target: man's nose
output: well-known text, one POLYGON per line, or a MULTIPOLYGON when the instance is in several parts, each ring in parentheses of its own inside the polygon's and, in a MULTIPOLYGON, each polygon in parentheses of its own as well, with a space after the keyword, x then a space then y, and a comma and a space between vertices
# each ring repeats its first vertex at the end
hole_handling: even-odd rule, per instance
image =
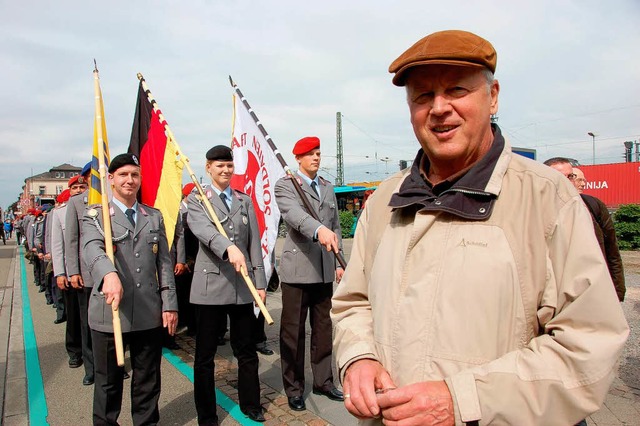
POLYGON ((446 96, 442 94, 436 94, 434 97, 432 106, 431 113, 436 115, 440 115, 448 111, 450 107, 450 103, 446 96))

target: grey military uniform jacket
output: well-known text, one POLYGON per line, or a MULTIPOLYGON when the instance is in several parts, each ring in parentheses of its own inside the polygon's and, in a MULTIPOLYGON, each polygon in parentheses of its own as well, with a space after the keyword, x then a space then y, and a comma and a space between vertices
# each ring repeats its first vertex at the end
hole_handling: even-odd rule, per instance
POLYGON ((49 213, 52 217, 51 224, 51 250, 50 250, 52 259, 54 276, 66 276, 66 272, 64 244, 65 224, 65 219, 67 204, 62 204, 49 213))
POLYGON ((331 183, 320 177, 320 198, 304 179, 295 176, 321 221, 315 220, 305 208, 294 187, 291 178, 287 175, 277 181, 274 190, 278 207, 281 213, 287 229, 287 235, 284 245, 278 272, 281 282, 294 284, 331 283, 335 280, 336 261, 333 253, 329 252, 314 239, 314 232, 322 225, 335 232, 338 238, 340 250, 342 251, 341 231, 336 197, 331 183))
POLYGON ((92 329, 102 332, 112 332, 112 307, 106 304, 105 298, 100 292, 104 276, 108 273, 117 271, 125 291, 119 307, 122 332, 141 331, 162 326, 162 311, 178 311, 173 269, 170 258, 164 223, 161 212, 145 205, 139 204, 135 229, 121 210, 110 202, 110 209, 114 247, 115 267, 105 253, 104 238, 101 231, 103 227, 101 206, 96 206, 86 211, 83 218, 83 247, 87 269, 95 284, 89 302, 89 324, 92 329))
POLYGON ((84 286, 88 288, 93 287, 93 282, 91 276, 86 270, 86 265, 84 262, 84 254, 81 250, 83 243, 82 220, 87 204, 87 192, 73 196, 68 200, 65 221, 65 247, 67 274, 69 277, 80 274, 84 282, 84 286))
POLYGON ((228 213, 222 201, 212 188, 204 187, 205 192, 210 201, 217 216, 222 224, 229 239, 221 236, 194 192, 187 197, 188 211, 188 227, 200 242, 200 248, 197 255, 191 289, 190 302, 194 304, 213 305, 242 304, 253 303, 253 298, 243 278, 227 260, 227 248, 234 244, 239 248, 245 257, 249 275, 257 289, 265 289, 267 284, 264 270, 257 218, 250 198, 245 194, 234 190, 231 208, 228 213))

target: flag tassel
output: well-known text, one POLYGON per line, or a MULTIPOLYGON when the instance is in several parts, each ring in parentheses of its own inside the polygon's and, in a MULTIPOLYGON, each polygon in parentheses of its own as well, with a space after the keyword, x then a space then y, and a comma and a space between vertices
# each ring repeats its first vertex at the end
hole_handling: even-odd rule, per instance
MULTIPOLYGON (((177 142, 168 124, 161 113, 159 116, 160 120, 163 124, 168 137, 169 143, 172 143, 179 161, 186 167, 190 177, 198 191, 200 197, 218 231, 223 237, 228 238, 228 237, 213 208, 190 165, 189 158, 185 156, 177 142)), ((240 272, 257 305, 265 318, 267 324, 272 325, 274 322, 266 307, 263 302, 245 268, 242 268, 240 272)), ((137 77, 143 85, 143 90, 147 93, 149 102, 153 105, 154 110, 158 108, 157 103, 150 91, 142 74, 138 72, 137 77)))

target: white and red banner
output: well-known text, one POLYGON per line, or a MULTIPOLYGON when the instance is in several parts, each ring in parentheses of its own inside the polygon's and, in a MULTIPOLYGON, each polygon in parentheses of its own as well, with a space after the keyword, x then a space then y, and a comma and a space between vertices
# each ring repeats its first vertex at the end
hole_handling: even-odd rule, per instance
POLYGON ((284 176, 285 172, 256 123, 235 92, 233 93, 234 108, 232 142, 231 146, 234 157, 234 175, 231 181, 231 187, 247 194, 252 199, 260 231, 263 258, 266 276, 268 282, 274 268, 275 256, 272 256, 277 238, 280 213, 275 200, 274 187, 277 180, 284 176))

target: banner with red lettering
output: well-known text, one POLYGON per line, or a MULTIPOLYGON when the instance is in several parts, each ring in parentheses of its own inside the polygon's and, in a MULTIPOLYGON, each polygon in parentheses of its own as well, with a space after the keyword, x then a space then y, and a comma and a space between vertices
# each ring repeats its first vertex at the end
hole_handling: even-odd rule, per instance
POLYGON ((260 230, 262 251, 267 282, 270 278, 274 268, 275 255, 273 254, 277 238, 280 213, 276 203, 273 188, 277 180, 286 174, 249 112, 234 92, 233 100, 234 104, 232 146, 234 157, 234 175, 231 181, 231 187, 245 193, 251 197, 260 230))

